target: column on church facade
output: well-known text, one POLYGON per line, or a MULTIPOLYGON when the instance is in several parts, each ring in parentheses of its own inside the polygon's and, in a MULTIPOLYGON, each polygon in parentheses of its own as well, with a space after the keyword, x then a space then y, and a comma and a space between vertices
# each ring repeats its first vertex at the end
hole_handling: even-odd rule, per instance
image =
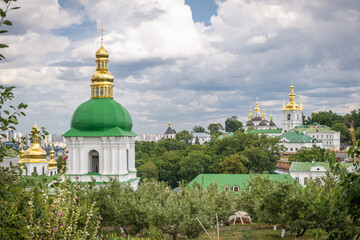
POLYGON ((107 137, 102 137, 103 145, 103 162, 104 170, 102 174, 108 174, 109 172, 109 150, 107 142, 107 137))
POLYGON ((131 139, 130 148, 130 154, 129 158, 130 157, 129 161, 130 165, 130 171, 136 171, 135 164, 135 147, 134 138, 131 139))
POLYGON ((115 137, 109 137, 110 141, 111 152, 109 153, 111 154, 110 157, 110 163, 111 167, 110 168, 110 172, 111 174, 115 174, 116 172, 116 166, 115 168, 116 162, 116 158, 115 154, 116 146, 115 137))
POLYGON ((77 150, 76 137, 71 137, 72 147, 71 160, 73 164, 72 167, 73 167, 72 170, 73 174, 75 174, 79 172, 78 164, 79 165, 77 157, 76 159, 77 154, 77 150))
POLYGON ((126 158, 126 143, 124 142, 124 138, 122 138, 121 141, 120 152, 120 156, 119 160, 120 164, 120 174, 125 174, 127 173, 126 158))

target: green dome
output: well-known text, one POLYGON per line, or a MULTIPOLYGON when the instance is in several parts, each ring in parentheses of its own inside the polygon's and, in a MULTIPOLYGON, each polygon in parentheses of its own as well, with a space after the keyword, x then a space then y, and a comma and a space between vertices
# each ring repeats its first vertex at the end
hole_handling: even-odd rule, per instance
POLYGON ((84 103, 79 106, 75 111, 72 117, 71 124, 71 129, 62 136, 68 137, 73 136, 95 136, 137 136, 132 130, 132 120, 130 115, 128 111, 120 104, 111 98, 97 98, 95 99, 91 99, 84 103))

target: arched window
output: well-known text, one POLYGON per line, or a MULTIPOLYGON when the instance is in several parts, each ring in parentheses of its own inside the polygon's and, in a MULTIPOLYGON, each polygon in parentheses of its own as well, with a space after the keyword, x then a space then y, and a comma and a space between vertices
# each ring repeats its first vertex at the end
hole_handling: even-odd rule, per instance
POLYGON ((230 186, 224 186, 224 190, 226 191, 230 191, 230 186))
POLYGON ((287 120, 291 120, 291 115, 289 113, 287 116, 287 120))
POLYGON ((103 88, 100 88, 100 95, 102 98, 103 94, 103 88))
POLYGON ((33 172, 37 172, 37 168, 35 166, 33 169, 33 172))
POLYGON ((53 176, 53 172, 51 170, 50 172, 50 176, 53 176))
POLYGON ((304 185, 306 185, 308 180, 309 179, 305 177, 304 180, 304 185))
POLYGON ((96 91, 96 95, 94 96, 98 97, 99 95, 99 88, 97 86, 96 91))
POLYGON ((104 69, 105 67, 105 66, 104 62, 101 62, 101 68, 104 69))
POLYGON ((129 151, 127 148, 126 152, 126 156, 127 166, 127 170, 130 171, 130 167, 129 164, 130 166, 129 157, 129 151))
POLYGON ((45 167, 42 167, 42 175, 46 174, 45 173, 45 167))
POLYGON ((239 187, 238 186, 234 186, 233 189, 234 192, 239 192, 239 187))
POLYGON ((100 62, 97 63, 97 68, 100 69, 100 62))
POLYGON ((99 153, 97 151, 93 150, 89 152, 89 157, 90 167, 89 172, 98 173, 99 173, 99 153))

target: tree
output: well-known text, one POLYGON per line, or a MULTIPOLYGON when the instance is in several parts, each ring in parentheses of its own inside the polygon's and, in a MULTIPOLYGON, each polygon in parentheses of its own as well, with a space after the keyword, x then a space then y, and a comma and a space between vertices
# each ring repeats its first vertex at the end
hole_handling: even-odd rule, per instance
POLYGON ((286 181, 282 182, 276 182, 265 176, 257 175, 250 178, 249 184, 242 193, 239 199, 245 211, 249 212, 253 218, 261 222, 280 225, 287 230, 291 230, 297 232, 296 239, 298 239, 304 234, 307 229, 319 227, 318 222, 322 220, 314 203, 315 203, 321 188, 321 184, 317 183, 308 188, 304 189, 298 184, 290 178, 286 181))
POLYGON ((247 171, 247 169, 245 168, 243 163, 247 163, 248 161, 248 159, 244 156, 238 154, 234 154, 227 157, 225 158, 223 162, 220 163, 220 168, 221 166, 220 173, 227 174, 237 174, 246 173, 247 171))
POLYGON ((221 131, 224 130, 223 126, 219 123, 212 123, 208 125, 207 129, 209 130, 211 135, 219 135, 223 132, 221 131))
POLYGON ((159 171, 156 165, 151 161, 148 162, 138 168, 139 177, 143 178, 144 179, 153 179, 158 180, 159 176, 159 171))
POLYGON ((302 162, 310 162, 314 161, 316 162, 320 162, 324 161, 324 155, 325 149, 317 146, 313 146, 312 148, 308 148, 304 147, 300 148, 296 153, 289 156, 289 161, 302 162))
POLYGON ((205 133, 206 132, 204 127, 200 126, 194 126, 193 128, 193 132, 196 133, 205 133))
POLYGON ((334 124, 343 122, 343 118, 342 116, 335 113, 330 110, 329 112, 321 111, 317 113, 312 113, 311 116, 307 117, 306 121, 305 119, 305 124, 317 123, 323 125, 329 126, 330 127, 334 124))
POLYGON ((205 168, 204 167, 206 163, 207 162, 211 159, 207 156, 201 151, 193 151, 188 154, 188 156, 182 158, 179 164, 180 166, 180 170, 179 172, 182 179, 187 181, 189 182, 193 179, 199 174, 204 172, 205 168))
POLYGON ((176 139, 180 141, 182 140, 185 141, 186 139, 190 141, 191 141, 192 137, 193 137, 191 133, 190 132, 186 130, 183 130, 177 133, 176 134, 176 139))
POLYGON ((243 124, 238 120, 236 116, 232 116, 231 118, 227 118, 225 122, 225 130, 226 132, 230 132, 232 133, 236 131, 244 129, 243 128, 243 124))
POLYGON ((331 129, 335 131, 340 132, 340 142, 343 143, 349 143, 351 139, 350 136, 349 130, 347 125, 343 122, 339 122, 332 125, 331 129))

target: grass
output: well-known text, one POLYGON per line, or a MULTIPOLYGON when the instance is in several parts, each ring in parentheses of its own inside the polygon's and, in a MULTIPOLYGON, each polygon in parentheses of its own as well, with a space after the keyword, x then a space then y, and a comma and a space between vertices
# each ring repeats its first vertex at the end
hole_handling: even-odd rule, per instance
MULTIPOLYGON (((293 233, 292 237, 290 236, 290 232, 286 232, 285 237, 281 239, 281 229, 274 231, 271 225, 263 225, 254 224, 250 225, 238 225, 224 226, 220 228, 220 239, 223 240, 271 240, 275 239, 290 240, 295 238, 296 233, 293 233)), ((326 239, 326 234, 323 236, 317 238, 312 234, 312 230, 307 230, 305 234, 300 239, 315 240, 321 240, 326 239)), ((217 240, 216 229, 208 229, 209 234, 213 240, 217 240)), ((199 240, 207 240, 209 239, 205 233, 194 239, 199 240)))

